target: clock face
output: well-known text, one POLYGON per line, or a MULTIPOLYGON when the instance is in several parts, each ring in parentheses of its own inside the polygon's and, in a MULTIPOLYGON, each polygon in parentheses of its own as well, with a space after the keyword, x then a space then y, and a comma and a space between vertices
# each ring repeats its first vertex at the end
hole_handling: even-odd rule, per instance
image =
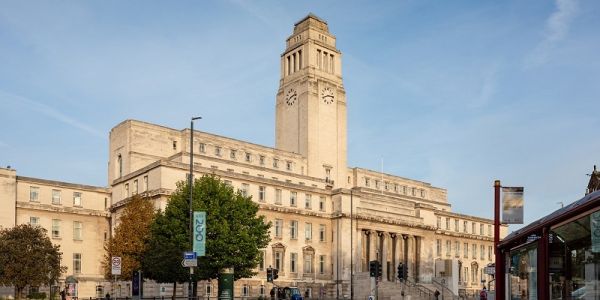
POLYGON ((292 88, 288 90, 286 94, 285 99, 286 104, 290 106, 294 104, 297 99, 297 92, 292 88))
POLYGON ((334 102, 334 93, 333 89, 329 87, 325 87, 321 92, 321 97, 326 104, 330 104, 334 102))

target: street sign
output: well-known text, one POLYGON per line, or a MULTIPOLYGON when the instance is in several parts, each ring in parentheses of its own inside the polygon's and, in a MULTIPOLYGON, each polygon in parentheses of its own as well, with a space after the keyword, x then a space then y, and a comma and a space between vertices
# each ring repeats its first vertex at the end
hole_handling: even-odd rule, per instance
POLYGON ((197 267, 197 257, 195 252, 184 252, 182 263, 182 266, 185 267, 197 267))
POLYGON ((205 256, 205 248, 206 226, 206 212, 200 211, 195 211, 193 215, 194 217, 193 223, 194 225, 193 229, 194 231, 193 249, 197 256, 205 256))
POLYGON ((114 275, 121 275, 121 266, 122 260, 121 262, 121 257, 112 257, 111 260, 111 274, 114 275))
POLYGON ((492 267, 489 266, 484 268, 484 273, 490 275, 494 275, 495 273, 495 267, 492 266, 492 267))

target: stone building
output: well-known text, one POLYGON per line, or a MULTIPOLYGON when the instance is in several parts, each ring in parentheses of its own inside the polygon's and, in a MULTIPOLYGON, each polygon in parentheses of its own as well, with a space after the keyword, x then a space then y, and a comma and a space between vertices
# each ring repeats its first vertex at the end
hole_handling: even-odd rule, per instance
MULTIPOLYGON (((271 231, 272 242, 263 251, 263 258, 256 277, 236 281, 236 296, 268 295, 271 284, 266 282, 266 268, 270 266, 279 270, 278 286, 296 286, 312 297, 349 295, 351 281, 358 285, 368 282, 368 262, 379 259, 383 267, 382 281, 393 283, 396 277, 396 266, 401 262, 408 266, 410 280, 427 283, 450 278, 457 282, 455 290, 480 288, 482 279, 489 280, 482 267, 494 261, 492 220, 452 212, 446 190, 421 181, 347 165, 347 100, 342 78, 342 53, 336 48, 336 37, 330 33, 326 22, 311 14, 295 24, 281 58, 281 80, 276 96, 276 136, 273 148, 203 132, 195 131, 190 145, 190 129, 179 130, 135 120, 126 120, 113 128, 109 135, 108 188, 92 187, 19 177, 11 170, 3 171, 16 178, 17 191, 2 189, 2 195, 18 194, 15 207, 1 207, 0 220, 6 226, 28 222, 34 213, 45 214, 41 225, 50 229, 50 219, 61 218, 66 225, 82 216, 84 231, 90 226, 90 247, 99 250, 93 255, 80 258, 85 267, 77 277, 93 286, 109 288, 108 283, 97 277, 106 231, 117 226, 122 207, 133 195, 142 194, 153 199, 156 208, 164 208, 178 181, 185 180, 189 171, 190 147, 194 149, 194 175, 214 174, 230 185, 248 195, 260 206, 260 213, 273 223, 271 231), (64 190, 88 193, 94 204, 71 207, 70 203, 57 208, 50 203, 28 201, 26 191, 36 185, 48 195, 59 186, 64 186, 64 190), (16 209, 16 221, 10 217, 16 209)), ((171 285, 153 285, 144 290, 149 295, 171 295, 171 285)), ((199 295, 216 295, 216 283, 200 282, 199 295)), ((76 253, 77 243, 63 239, 55 241, 69 251, 64 259, 70 259, 69 253, 76 253)), ((367 290, 355 290, 355 295, 366 294, 367 290)), ((43 196, 43 201, 52 201, 50 196, 43 196)), ((507 228, 502 227, 503 237, 507 228)))

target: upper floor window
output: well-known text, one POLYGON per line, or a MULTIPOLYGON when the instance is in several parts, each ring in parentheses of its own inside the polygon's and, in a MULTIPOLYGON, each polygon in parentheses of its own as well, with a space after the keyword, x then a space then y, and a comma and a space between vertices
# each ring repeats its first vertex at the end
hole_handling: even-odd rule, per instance
POLYGON ((73 195, 73 206, 82 206, 82 193, 78 192, 74 192, 73 195))
POLYGON ((177 141, 173 141, 172 144, 173 150, 177 150, 177 141))
POLYGON ((230 152, 230 158, 235 160, 236 159, 236 155, 237 151, 233 149, 231 149, 230 152))
POLYGON ((221 147, 217 146, 215 146, 215 156, 216 156, 220 157, 221 155, 221 147))
POLYGON ((290 192, 290 206, 295 207, 296 205, 297 192, 290 192))
POLYGON ((290 271, 291 273, 295 273, 297 272, 296 267, 297 269, 297 253, 291 253, 290 256, 290 271))
POLYGON ((138 180, 136 180, 138 179, 134 180, 133 185, 133 195, 139 194, 138 193, 138 180))
POLYGON ((144 191, 148 191, 148 177, 147 175, 143 177, 143 185, 144 191))
POLYGON ((264 202, 266 199, 266 187, 264 186, 259 186, 259 200, 260 202, 264 202))
POLYGON ((297 239, 298 231, 298 222, 296 221, 290 221, 290 239, 297 239))
POLYGON ((205 153, 206 151, 206 145, 204 143, 200 143, 199 146, 199 152, 201 153, 205 153))
POLYGON ((245 197, 249 196, 248 195, 249 189, 249 184, 245 183, 242 183, 241 188, 241 194, 245 197))
POLYGON ((119 154, 117 160, 117 174, 119 178, 122 177, 123 173, 123 163, 121 154, 119 154))
POLYGON ((437 228, 440 229, 441 227, 441 217, 438 216, 437 219, 437 228))
POLYGON ((52 204, 58 205, 61 204, 61 190, 52 189, 52 204))
POLYGON ((39 217, 35 217, 31 216, 30 219, 29 224, 33 226, 35 226, 39 225, 39 217))
POLYGON ((82 270, 81 268, 82 264, 81 257, 82 259, 81 253, 73 253, 73 273, 76 274, 80 274, 82 270))
POLYGON ((451 254, 451 241, 447 240, 446 243, 446 256, 450 256, 451 254))
POLYGON ((61 221, 57 219, 53 219, 52 222, 52 238, 60 238, 60 223, 61 221))
POLYGON ((274 168, 278 168, 278 163, 280 161, 276 158, 274 158, 273 161, 273 166, 274 168))
POLYGON ((425 190, 421 189, 420 194, 421 192, 421 197, 424 198, 425 198, 425 190))
POLYGON ((378 189, 379 189, 379 180, 375 180, 375 188, 378 189))
POLYGON ((385 181, 387 182, 384 182, 384 189, 387 190, 389 189, 389 182, 385 181))
POLYGON ((305 197, 305 208, 308 209, 312 209, 312 196, 310 194, 306 194, 305 197))
POLYGON ((35 202, 39 202, 39 187, 34 186, 30 186, 30 201, 35 202))
POLYGON ((445 228, 446 226, 446 230, 450 230, 450 218, 448 217, 446 217, 446 221, 445 224, 446 222, 445 228))
POLYGON ((370 179, 366 177, 365 178, 365 186, 368 187, 370 186, 370 179))
POLYGON ((412 190, 412 196, 416 196, 416 188, 414 187, 410 190, 412 190))
POLYGON ((492 226, 490 225, 488 225, 488 236, 492 236, 492 226))
POLYGON ((312 224, 310 223, 305 223, 305 240, 312 240, 312 224))
POLYGON ((320 224, 319 227, 319 241, 321 242, 325 242, 326 238, 326 226, 324 224, 320 224))
POLYGON ((437 256, 441 256, 442 247, 441 243, 441 239, 437 239, 436 242, 436 254, 437 256))
POLYGON ((275 237, 280 238, 282 237, 283 221, 282 219, 276 219, 275 222, 275 237))
POLYGON ((129 184, 127 183, 124 185, 125 189, 125 193, 126 197, 129 197, 130 194, 129 193, 130 189, 129 191, 129 184))
POLYGON ((74 221, 73 224, 73 239, 76 240, 82 240, 82 233, 83 229, 82 227, 82 223, 77 221, 74 221))
POLYGON ((480 235, 484 235, 484 224, 480 224, 480 235))
POLYGON ((292 161, 286 161, 286 170, 291 171, 292 171, 292 167, 293 165, 292 161))
POLYGON ((471 230, 472 228, 471 232, 472 234, 476 234, 476 223, 474 222, 472 222, 472 225, 471 228, 472 226, 471 230))
POLYGON ((282 190, 280 189, 276 189, 275 194, 275 204, 281 205, 282 203, 282 190))
POLYGON ((455 231, 458 232, 459 232, 459 220, 457 219, 455 219, 455 231))
POLYGON ((245 161, 247 162, 251 162, 252 158, 251 160, 252 156, 251 153, 246 152, 245 155, 245 161))
POLYGON ((468 221, 463 221, 463 232, 466 233, 468 232, 467 227, 468 229, 468 221))
POLYGON ((325 198, 324 196, 320 196, 319 199, 319 211, 325 211, 325 198))
POLYGON ((265 156, 261 155, 259 157, 259 164, 262 166, 266 165, 265 164, 265 156))

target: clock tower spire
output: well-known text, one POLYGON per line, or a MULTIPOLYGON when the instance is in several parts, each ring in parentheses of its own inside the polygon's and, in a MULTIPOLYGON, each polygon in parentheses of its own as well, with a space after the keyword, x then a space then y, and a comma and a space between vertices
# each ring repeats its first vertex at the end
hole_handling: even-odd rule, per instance
POLYGON ((293 33, 287 38, 285 51, 281 56, 281 77, 276 99, 276 148, 301 154, 307 158, 308 168, 307 175, 333 181, 336 188, 345 187, 347 168, 347 146, 346 97, 341 74, 341 53, 336 47, 336 37, 329 32, 328 23, 311 13, 295 24, 293 33))

